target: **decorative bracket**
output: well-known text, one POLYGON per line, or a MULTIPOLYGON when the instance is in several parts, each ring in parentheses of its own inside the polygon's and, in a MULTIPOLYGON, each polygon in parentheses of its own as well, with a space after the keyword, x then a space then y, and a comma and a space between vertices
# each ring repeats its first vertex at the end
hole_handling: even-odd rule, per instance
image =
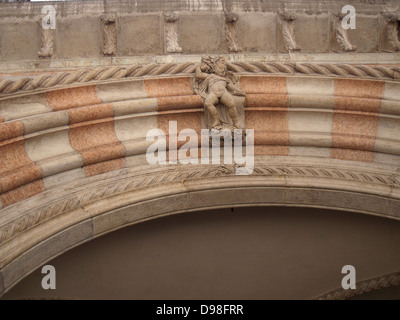
POLYGON ((349 39, 348 37, 347 30, 343 28, 342 24, 342 20, 346 15, 347 14, 340 13, 338 14, 334 14, 333 23, 333 29, 334 37, 332 37, 336 39, 332 45, 332 50, 338 52, 343 52, 341 51, 348 52, 355 51, 357 47, 351 44, 349 39))
POLYGON ((282 33, 283 39, 284 44, 286 51, 290 52, 293 51, 299 51, 301 50, 300 46, 296 43, 294 32, 294 22, 297 18, 292 14, 280 14, 281 18, 280 23, 280 28, 282 33))
POLYGON ((399 27, 400 13, 398 12, 391 12, 389 13, 382 13, 383 23, 381 38, 381 50, 388 52, 393 52, 400 51, 399 27))
POLYGON ((116 55, 117 49, 117 16, 114 14, 111 14, 107 15, 103 15, 101 18, 102 27, 103 41, 103 46, 102 50, 104 55, 116 55))
POLYGON ((225 12, 225 32, 227 45, 229 49, 229 52, 241 52, 243 48, 239 47, 236 32, 236 23, 239 18, 238 14, 231 12, 225 12))
POLYGON ((178 24, 179 16, 177 13, 173 12, 167 12, 165 13, 164 14, 164 18, 165 22, 164 27, 165 45, 165 49, 167 53, 178 53, 182 52, 182 48, 179 46, 178 35, 178 24))
POLYGON ((53 45, 54 41, 53 36, 53 29, 49 28, 43 28, 42 23, 42 18, 40 21, 40 26, 41 44, 41 48, 39 52, 38 50, 38 57, 43 58, 50 58, 53 54, 53 45))

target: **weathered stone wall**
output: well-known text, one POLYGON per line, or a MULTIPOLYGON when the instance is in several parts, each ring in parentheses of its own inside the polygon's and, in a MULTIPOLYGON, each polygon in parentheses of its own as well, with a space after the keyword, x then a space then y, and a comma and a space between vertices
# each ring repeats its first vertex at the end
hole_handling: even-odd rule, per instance
MULTIPOLYGON (((0 61, 36 60, 41 46, 40 34, 41 28, 41 10, 44 5, 52 4, 56 10, 56 29, 54 33, 54 51, 51 59, 98 58, 105 56, 102 50, 102 16, 112 14, 116 15, 117 31, 117 49, 115 53, 116 57, 166 54, 164 29, 166 24, 164 13, 174 11, 178 13, 177 28, 178 41, 182 50, 181 54, 229 53, 226 37, 225 18, 224 13, 231 12, 237 13, 238 19, 235 23, 237 42, 243 53, 269 53, 287 52, 281 30, 282 13, 294 14, 294 35, 302 53, 324 53, 335 52, 335 34, 333 30, 335 16, 350 1, 257 1, 247 0, 225 1, 154 1, 137 0, 133 1, 83 1, 24 3, 1 3, 0 8, 0 61)), ((400 1, 380 0, 369 1, 359 0, 350 2, 356 9, 356 29, 348 31, 349 41, 357 48, 355 52, 372 53, 392 50, 385 48, 382 39, 385 29, 385 21, 382 17, 383 12, 397 12, 400 8, 400 1)))

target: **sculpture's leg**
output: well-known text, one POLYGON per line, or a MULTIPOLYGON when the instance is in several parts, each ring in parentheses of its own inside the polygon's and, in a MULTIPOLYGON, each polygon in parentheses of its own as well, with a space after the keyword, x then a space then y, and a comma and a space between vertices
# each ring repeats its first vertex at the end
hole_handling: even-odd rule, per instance
POLYGON ((231 94, 227 92, 225 92, 221 97, 221 103, 223 103, 228 109, 228 111, 233 123, 234 129, 240 129, 240 126, 238 122, 238 115, 234 100, 231 94))
POLYGON ((219 115, 216 107, 215 106, 219 101, 218 97, 215 94, 211 93, 210 93, 205 100, 204 105, 206 109, 210 114, 213 120, 213 123, 212 128, 214 128, 218 130, 222 129, 222 127, 219 119, 219 115))

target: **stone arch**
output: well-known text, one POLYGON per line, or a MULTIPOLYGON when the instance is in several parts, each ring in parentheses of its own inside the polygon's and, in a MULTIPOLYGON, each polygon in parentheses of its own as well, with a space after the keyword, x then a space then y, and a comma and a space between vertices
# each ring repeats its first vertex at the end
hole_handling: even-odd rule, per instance
POLYGON ((202 101, 193 91, 191 74, 164 75, 99 81, 82 85, 75 84, 18 92, 2 97, 0 103, 1 161, 4 165, 0 177, 1 204, 0 227, 0 292, 6 291, 41 264, 79 244, 127 225, 165 215, 210 208, 266 205, 319 207, 359 212, 397 219, 400 206, 399 175, 400 144, 399 139, 399 82, 391 80, 323 75, 291 75, 242 72, 240 76, 240 88, 246 92, 245 127, 255 129, 255 158, 253 174, 246 176, 235 175, 235 165, 180 165, 152 166, 146 163, 145 153, 150 143, 145 140, 147 130, 158 128, 168 132, 168 121, 177 120, 179 129, 191 128, 199 132, 202 127, 202 101))

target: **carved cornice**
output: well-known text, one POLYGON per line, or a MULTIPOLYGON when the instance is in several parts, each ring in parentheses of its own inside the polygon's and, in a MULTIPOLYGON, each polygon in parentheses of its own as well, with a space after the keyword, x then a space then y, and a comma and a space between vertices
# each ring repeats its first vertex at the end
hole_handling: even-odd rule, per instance
MULTIPOLYGON (((74 193, 66 192, 57 200, 52 200, 36 208, 30 210, 25 207, 26 213, 20 217, 2 225, 0 229, 0 243, 3 243, 17 236, 27 230, 46 221, 69 211, 83 206, 88 203, 109 197, 113 195, 145 188, 177 182, 181 183, 208 178, 227 177, 241 177, 236 175, 236 165, 207 165, 195 166, 166 167, 162 170, 157 169, 149 172, 144 171, 129 174, 125 171, 114 173, 111 178, 105 178, 90 185, 82 186, 80 190, 76 189, 74 193)), ((259 176, 268 179, 272 177, 308 177, 308 186, 313 177, 339 181, 360 183, 362 191, 365 192, 365 185, 384 186, 391 188, 400 188, 400 178, 394 174, 370 172, 364 168, 359 170, 333 167, 322 167, 298 165, 266 165, 256 164, 251 177, 259 176)), ((11 206, 1 211, 13 210, 11 206)))
MULTIPOLYGON (((17 80, 0 80, 0 97, 8 94, 55 88, 65 87, 71 85, 98 83, 108 80, 116 80, 130 78, 140 78, 146 76, 163 76, 186 75, 193 75, 198 63, 186 63, 153 64, 145 65, 123 66, 113 66, 101 67, 93 69, 83 69, 75 71, 46 74, 38 76, 23 77, 17 80)), ((308 63, 252 62, 233 62, 228 64, 229 70, 239 73, 262 74, 302 75, 358 78, 384 80, 400 80, 400 66, 389 67, 385 66, 377 66, 350 64, 312 63, 308 63)))

